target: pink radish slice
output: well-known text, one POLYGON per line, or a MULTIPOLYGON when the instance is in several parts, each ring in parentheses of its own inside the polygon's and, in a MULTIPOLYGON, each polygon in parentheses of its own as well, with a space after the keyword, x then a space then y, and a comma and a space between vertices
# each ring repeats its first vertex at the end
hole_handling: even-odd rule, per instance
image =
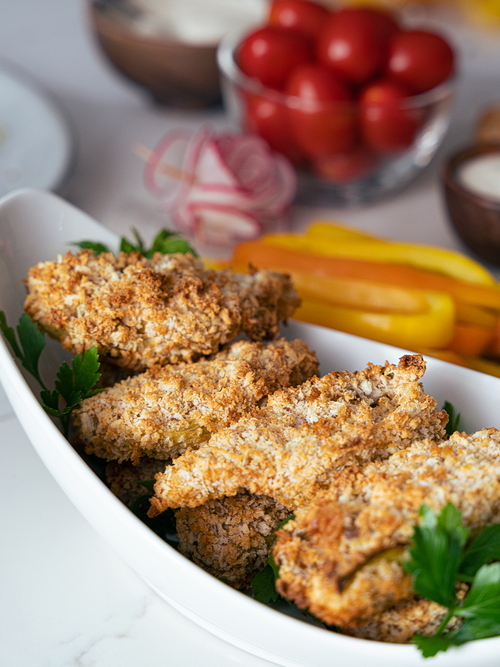
POLYGON ((206 244, 224 246, 243 240, 248 240, 256 238, 262 234, 262 226, 256 217, 249 213, 243 212, 237 208, 229 206, 197 202, 184 207, 174 214, 174 224, 184 227, 188 226, 195 229, 196 238, 206 244))
POLYGON ((237 135, 226 133, 217 136, 211 127, 202 127, 195 134, 183 129, 169 132, 156 148, 154 158, 146 168, 145 181, 149 189, 160 198, 162 207, 172 213, 174 223, 179 230, 215 245, 231 245, 238 241, 256 238, 263 233, 263 224, 276 223, 283 228, 287 225, 287 211, 296 193, 297 179, 294 168, 284 156, 272 152, 264 140, 254 135, 237 135), (171 174, 161 174, 166 186, 160 187, 157 181, 162 171, 171 170, 171 174))
POLYGON ((188 195, 196 177, 195 173, 198 161, 204 145, 211 135, 209 129, 204 127, 195 133, 189 130, 180 129, 169 132, 159 143, 154 152, 154 159, 147 164, 145 172, 145 183, 149 190, 162 200, 162 207, 168 211, 174 210, 188 195), (161 164, 169 165, 185 176, 181 178, 166 175, 161 173, 161 164), (179 156, 179 147, 174 151, 175 144, 181 140, 187 144, 179 156), (166 185, 161 189, 157 184, 157 180, 161 175, 166 185))
MULTIPOLYGON (((146 188, 152 192, 157 197, 164 197, 169 195, 169 189, 173 187, 174 195, 179 189, 184 188, 190 184, 183 181, 174 179, 161 174, 160 168, 162 163, 166 162, 166 156, 169 151, 176 143, 184 141, 186 144, 183 157, 185 158, 188 149, 189 143, 192 139, 191 133, 187 130, 178 129, 170 132, 162 138, 154 149, 152 157, 146 165, 144 173, 144 181, 146 188), (160 187, 156 180, 160 178, 166 180, 168 188, 164 186, 160 187)), ((177 167, 178 159, 171 165, 177 167)), ((181 164, 184 160, 180 159, 181 164)), ((181 169, 181 166, 177 168, 181 169)))

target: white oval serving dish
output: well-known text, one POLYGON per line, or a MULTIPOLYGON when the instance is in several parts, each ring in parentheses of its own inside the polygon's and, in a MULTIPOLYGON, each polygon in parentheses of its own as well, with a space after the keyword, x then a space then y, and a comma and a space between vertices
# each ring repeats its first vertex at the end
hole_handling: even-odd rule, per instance
MULTIPOLYGON (((6 344, 0 338, 0 378, 15 411, 34 447, 57 482, 83 515, 127 563, 161 596, 182 613, 212 633, 245 650, 279 665, 317 667, 412 667, 423 664, 454 667, 497 667, 500 648, 500 637, 471 643, 425 662, 414 646, 385 644, 352 638, 330 632, 269 608, 232 589, 203 571, 158 537, 115 497, 73 449, 41 407, 29 384, 14 361, 6 344)), ((39 261, 52 259, 70 249, 70 242, 88 239, 104 242, 115 250, 118 240, 114 234, 81 211, 49 192, 32 190, 21 190, 0 199, 0 308, 5 311, 10 325, 15 326, 22 311, 25 291, 22 281, 30 267, 39 261)), ((424 383, 427 392, 435 396, 441 406, 448 399, 464 416, 463 428, 469 432, 484 427, 500 427, 500 379, 429 358, 424 383)), ((318 353, 321 372, 362 369, 370 361, 375 363, 396 362, 405 351, 324 328, 293 322, 282 331, 288 337, 301 337, 318 353)), ((63 358, 68 358, 55 341, 49 341, 43 356, 42 374, 50 382, 63 358)))

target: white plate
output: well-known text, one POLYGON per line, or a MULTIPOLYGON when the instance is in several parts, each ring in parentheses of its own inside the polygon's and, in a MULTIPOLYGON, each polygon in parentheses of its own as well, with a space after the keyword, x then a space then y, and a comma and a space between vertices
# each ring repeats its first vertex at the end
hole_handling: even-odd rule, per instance
POLYGON ((0 196, 20 187, 35 187, 53 190, 60 184, 69 167, 72 151, 72 140, 65 118, 53 100, 30 78, 4 63, 0 63, 0 196))
MULTIPOLYGON (((423 664, 456 667, 497 667, 500 648, 500 638, 488 639, 451 650, 430 662, 424 661, 414 646, 377 643, 335 634, 273 610, 228 587, 193 564, 164 542, 135 517, 106 487, 76 453, 42 409, 12 358, 4 342, 0 340, 0 377, 14 409, 33 445, 49 470, 76 507, 129 565, 163 597, 181 612, 212 633, 254 654, 283 666, 336 667, 412 667, 423 664)), ((11 326, 18 322, 24 299, 23 279, 29 267, 41 260, 53 259, 68 249, 68 243, 85 238, 104 242, 116 248, 117 239, 111 232, 83 213, 51 193, 25 190, 0 199, 0 308, 4 310, 11 326)), ((423 386, 441 402, 451 400, 464 416, 464 428, 469 431, 485 427, 500 427, 500 380, 430 358, 423 386)), ((367 362, 397 362, 403 351, 395 348, 319 327, 293 323, 284 331, 288 337, 302 337, 318 354, 323 371, 363 369, 367 362)), ((41 371, 49 382, 64 355, 56 342, 50 341, 42 356, 47 360, 41 371)))

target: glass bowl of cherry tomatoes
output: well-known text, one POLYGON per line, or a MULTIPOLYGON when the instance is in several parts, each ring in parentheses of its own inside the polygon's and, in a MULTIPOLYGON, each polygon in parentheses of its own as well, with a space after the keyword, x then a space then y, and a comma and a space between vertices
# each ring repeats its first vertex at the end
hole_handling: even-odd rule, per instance
POLYGON ((403 187, 432 160, 449 126, 455 89, 456 69, 454 50, 444 37, 428 30, 407 30, 387 11, 366 7, 356 7, 331 10, 310 0, 275 0, 271 3, 267 24, 250 32, 227 35, 218 48, 218 63, 221 74, 223 98, 227 109, 243 130, 261 135, 273 149, 286 155, 296 167, 299 184, 299 202, 353 205, 371 202, 403 187))

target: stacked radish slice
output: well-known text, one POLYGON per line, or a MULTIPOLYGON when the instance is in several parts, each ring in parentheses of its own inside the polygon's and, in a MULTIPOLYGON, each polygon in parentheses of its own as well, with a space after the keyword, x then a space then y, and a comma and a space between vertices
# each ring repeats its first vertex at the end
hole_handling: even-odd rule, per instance
POLYGON ((261 235, 266 225, 272 222, 276 228, 286 228, 289 207, 295 196, 297 185, 295 172, 287 158, 271 150, 266 142, 256 135, 217 134, 210 128, 204 127, 196 132, 185 130, 175 130, 164 136, 149 158, 145 171, 145 183, 147 188, 161 200, 162 207, 172 215, 173 224, 182 232, 196 237, 199 241, 209 245, 232 245, 238 241, 255 238, 261 235))

